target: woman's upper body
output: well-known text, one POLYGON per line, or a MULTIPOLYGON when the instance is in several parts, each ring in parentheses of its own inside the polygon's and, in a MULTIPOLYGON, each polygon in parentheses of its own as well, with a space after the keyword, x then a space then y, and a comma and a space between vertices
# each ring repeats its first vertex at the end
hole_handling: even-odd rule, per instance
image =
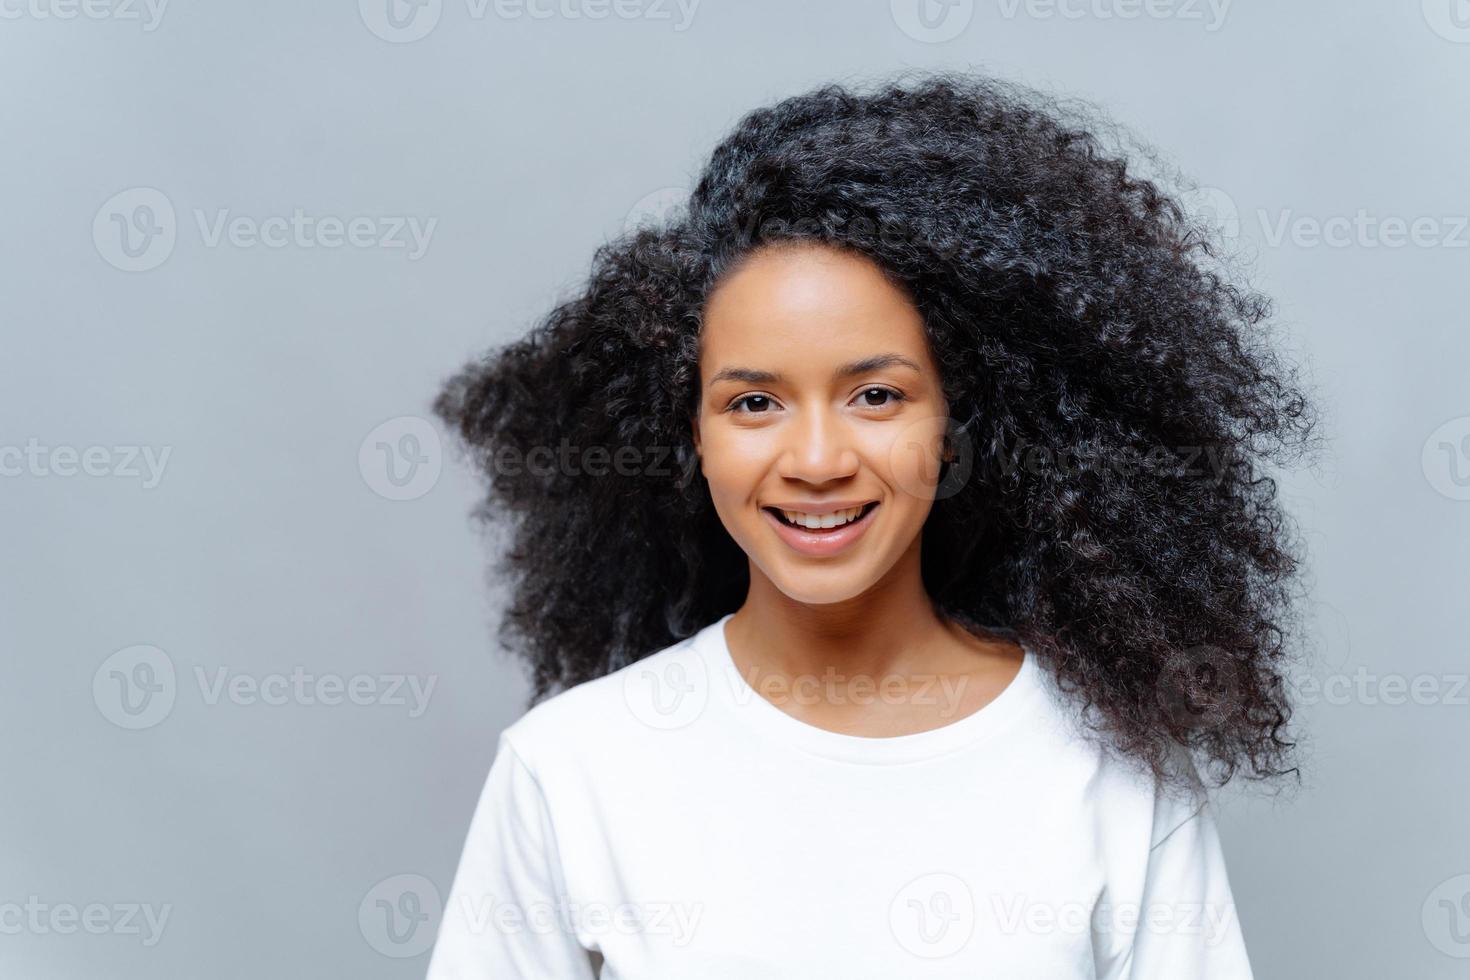
POLYGON ((1258 332, 1270 304, 1222 274, 1209 232, 1051 99, 988 79, 943 75, 862 94, 834 84, 748 113, 713 152, 685 206, 662 227, 642 227, 598 249, 587 283, 528 335, 466 366, 435 402, 490 482, 479 515, 506 523, 504 644, 526 658, 539 704, 503 733, 446 908, 430 979, 824 977, 1237 978, 1251 975, 1196 757, 1216 776, 1270 779, 1293 772, 1282 662, 1297 555, 1262 460, 1277 462, 1314 423, 1308 403, 1258 332), (787 712, 745 684, 737 665, 796 675, 873 669, 976 683, 940 726, 911 690, 878 711, 825 703, 787 712), (966 648, 944 623, 997 623, 1025 644, 1025 657, 966 648))
POLYGON ((655 654, 542 701, 503 732, 445 909, 427 980, 526 978, 883 978, 1013 977, 1238 980, 1252 976, 1213 818, 1202 786, 1178 791, 1081 734, 1075 713, 1029 650, 1008 686, 980 709, 916 734, 877 738, 840 733, 801 722, 756 691, 731 659, 725 629, 728 615, 655 654))

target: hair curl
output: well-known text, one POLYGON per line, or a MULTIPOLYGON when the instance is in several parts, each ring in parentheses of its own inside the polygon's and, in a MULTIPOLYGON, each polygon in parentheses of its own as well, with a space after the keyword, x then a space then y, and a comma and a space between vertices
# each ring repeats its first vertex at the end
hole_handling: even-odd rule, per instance
POLYGON ((686 636, 744 601, 749 562, 718 521, 692 445, 703 302, 715 284, 760 246, 809 241, 866 255, 906 291, 922 314, 967 466, 951 492, 936 501, 923 531, 922 576, 941 615, 1015 630, 1079 704, 1106 745, 1162 774, 1179 743, 1203 758, 1221 784, 1239 773, 1258 780, 1293 772, 1283 668, 1297 556, 1265 464, 1310 443, 1315 410, 1260 330, 1270 301, 1228 277, 1218 236, 1102 139, 1120 127, 1025 87, 964 73, 885 80, 866 93, 835 83, 748 113, 713 152, 686 204, 661 223, 641 226, 599 247, 586 284, 522 337, 465 366, 439 393, 433 410, 455 430, 490 484, 474 515, 488 525, 504 520, 511 540, 497 569, 512 585, 499 639, 530 663, 533 704, 557 690, 603 675, 686 636), (535 465, 536 451, 573 453, 572 465, 535 465))

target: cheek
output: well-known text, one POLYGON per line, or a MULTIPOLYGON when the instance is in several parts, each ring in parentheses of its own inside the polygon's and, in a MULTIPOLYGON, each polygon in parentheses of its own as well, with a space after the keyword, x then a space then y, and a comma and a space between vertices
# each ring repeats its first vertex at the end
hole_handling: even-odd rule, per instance
POLYGON ((716 502, 737 504, 750 496, 759 485, 767 465, 759 439, 740 438, 740 434, 727 431, 706 432, 702 440, 701 469, 716 502))
POLYGON ((895 502, 901 507, 911 505, 927 511, 933 500, 940 474, 940 458, 944 429, 944 420, 925 419, 889 429, 885 428, 875 436, 866 456, 885 484, 889 486, 897 498, 895 502))

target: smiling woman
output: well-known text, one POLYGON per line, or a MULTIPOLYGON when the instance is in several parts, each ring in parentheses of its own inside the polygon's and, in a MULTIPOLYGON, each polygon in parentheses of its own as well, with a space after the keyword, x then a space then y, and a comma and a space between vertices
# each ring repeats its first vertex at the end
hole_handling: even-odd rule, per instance
MULTIPOLYGON (((921 315, 907 296, 862 255, 813 245, 768 246, 727 277, 706 302, 701 368, 706 374, 693 439, 715 509, 724 527, 748 557, 759 584, 800 602, 830 606, 865 595, 885 572, 911 583, 908 614, 920 614, 927 605, 918 582, 919 534, 932 505, 935 467, 948 416, 940 376, 929 349, 921 315), (930 450, 926 453, 900 451, 901 441, 930 450)), ((868 594, 869 614, 906 611, 873 609, 868 594)))
POLYGON ((944 73, 859 94, 834 84, 750 113, 714 151, 684 209, 600 248, 587 287, 524 337, 465 367, 436 403, 489 479, 480 517, 507 522, 512 540, 501 568, 512 590, 501 638, 531 666, 532 708, 505 731, 473 820, 430 969, 430 978, 601 977, 1250 977, 1199 761, 1220 781, 1292 773, 1281 661, 1295 557, 1261 460, 1286 457, 1313 429, 1309 404, 1257 331, 1269 304, 1218 269, 1209 232, 1041 94, 986 79, 944 73), (565 444, 603 457, 674 458, 679 468, 500 467, 497 460, 565 444), (1175 463, 1204 451, 1220 464, 1205 478, 1175 463), (506 916, 471 915, 492 900, 506 916))

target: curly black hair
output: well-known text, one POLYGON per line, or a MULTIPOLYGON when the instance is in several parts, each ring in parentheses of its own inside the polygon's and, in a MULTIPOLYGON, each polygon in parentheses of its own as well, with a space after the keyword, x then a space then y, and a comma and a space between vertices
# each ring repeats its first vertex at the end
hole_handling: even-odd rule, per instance
POLYGON ((512 584, 499 639, 531 666, 531 703, 642 658, 740 606, 748 584, 748 560, 717 519, 692 441, 703 306, 714 285, 762 246, 797 243, 851 250, 872 260, 918 307, 940 371, 962 463, 950 465, 922 533, 922 581, 941 616, 1014 630, 1076 701, 1103 745, 1163 776, 1182 744, 1221 782, 1296 774, 1283 672, 1301 554, 1265 466, 1312 447, 1316 413, 1296 374, 1263 333, 1271 302, 1240 283, 1218 234, 1137 164, 1159 156, 1133 137, 1134 159, 1106 142, 1123 130, 1087 105, 973 73, 935 72, 859 86, 832 83, 746 114, 713 152, 687 202, 659 222, 641 225, 598 247, 587 282, 524 336, 468 364, 439 392, 433 409, 457 434, 490 484, 474 518, 510 532, 497 572, 512 584))

